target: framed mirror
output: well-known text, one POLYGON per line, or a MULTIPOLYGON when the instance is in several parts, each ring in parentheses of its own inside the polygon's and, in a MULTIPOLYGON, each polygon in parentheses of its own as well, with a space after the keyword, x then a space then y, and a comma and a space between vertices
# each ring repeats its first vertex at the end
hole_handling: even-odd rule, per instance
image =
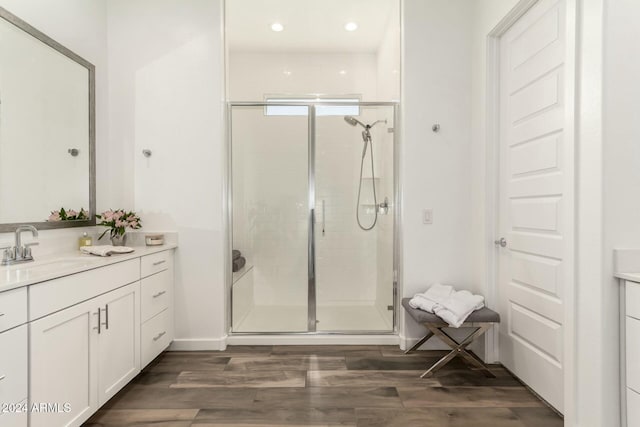
POLYGON ((13 231, 18 224, 31 224, 40 229, 63 228, 95 225, 95 66, 0 6, 0 231, 13 231), (58 212, 63 208, 69 213, 84 211, 86 216, 80 215, 80 219, 56 218, 51 212, 58 212))

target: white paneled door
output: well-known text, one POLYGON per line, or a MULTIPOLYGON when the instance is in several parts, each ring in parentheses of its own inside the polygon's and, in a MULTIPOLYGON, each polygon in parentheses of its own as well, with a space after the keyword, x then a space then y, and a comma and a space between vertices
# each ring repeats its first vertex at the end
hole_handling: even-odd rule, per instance
POLYGON ((573 141, 571 129, 566 126, 573 103, 572 92, 566 88, 568 73, 566 39, 566 6, 564 0, 540 0, 515 23, 500 39, 500 125, 499 238, 505 238, 501 245, 497 241, 499 281, 498 285, 499 309, 502 316, 499 339, 500 361, 559 411, 563 412, 565 321, 572 272, 573 236, 573 141))

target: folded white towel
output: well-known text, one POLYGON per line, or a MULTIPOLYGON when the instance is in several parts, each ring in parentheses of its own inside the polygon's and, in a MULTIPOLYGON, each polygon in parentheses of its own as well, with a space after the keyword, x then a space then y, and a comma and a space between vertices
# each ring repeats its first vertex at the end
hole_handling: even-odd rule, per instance
POLYGON ((134 249, 130 247, 122 246, 101 245, 99 246, 84 246, 79 249, 83 253, 88 254, 105 257, 107 256, 111 256, 112 254, 129 253, 134 251, 134 249))
POLYGON ((414 308, 420 309, 434 314, 434 306, 449 297, 454 291, 452 286, 437 283, 433 285, 423 293, 416 294, 409 302, 409 305, 414 308))
POLYGON ((462 291, 454 292, 448 297, 441 301, 433 308, 433 312, 449 324, 449 326, 457 328, 461 326, 469 315, 474 311, 484 307, 484 297, 470 293, 469 291, 464 290, 462 291))

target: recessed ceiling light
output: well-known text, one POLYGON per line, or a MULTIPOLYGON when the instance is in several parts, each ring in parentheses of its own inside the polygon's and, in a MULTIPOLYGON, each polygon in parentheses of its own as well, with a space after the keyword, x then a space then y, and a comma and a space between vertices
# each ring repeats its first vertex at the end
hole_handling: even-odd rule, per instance
POLYGON ((276 32, 280 32, 284 30, 284 26, 280 23, 276 22, 277 23, 273 23, 271 26, 272 31, 276 32))
POLYGON ((346 75, 347 73, 347 71, 345 70, 340 70, 339 73, 341 75, 346 75))
POLYGON ((350 22, 345 25, 345 30, 350 31, 350 32, 354 31, 358 29, 358 25, 354 22, 350 22))

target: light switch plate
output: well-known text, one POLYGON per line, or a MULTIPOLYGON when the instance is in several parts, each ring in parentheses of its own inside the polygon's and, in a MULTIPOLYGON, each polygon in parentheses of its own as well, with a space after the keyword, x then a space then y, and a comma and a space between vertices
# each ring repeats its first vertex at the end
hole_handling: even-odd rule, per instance
POLYGON ((426 224, 433 224, 433 210, 431 209, 424 209, 423 212, 423 223, 426 224))

